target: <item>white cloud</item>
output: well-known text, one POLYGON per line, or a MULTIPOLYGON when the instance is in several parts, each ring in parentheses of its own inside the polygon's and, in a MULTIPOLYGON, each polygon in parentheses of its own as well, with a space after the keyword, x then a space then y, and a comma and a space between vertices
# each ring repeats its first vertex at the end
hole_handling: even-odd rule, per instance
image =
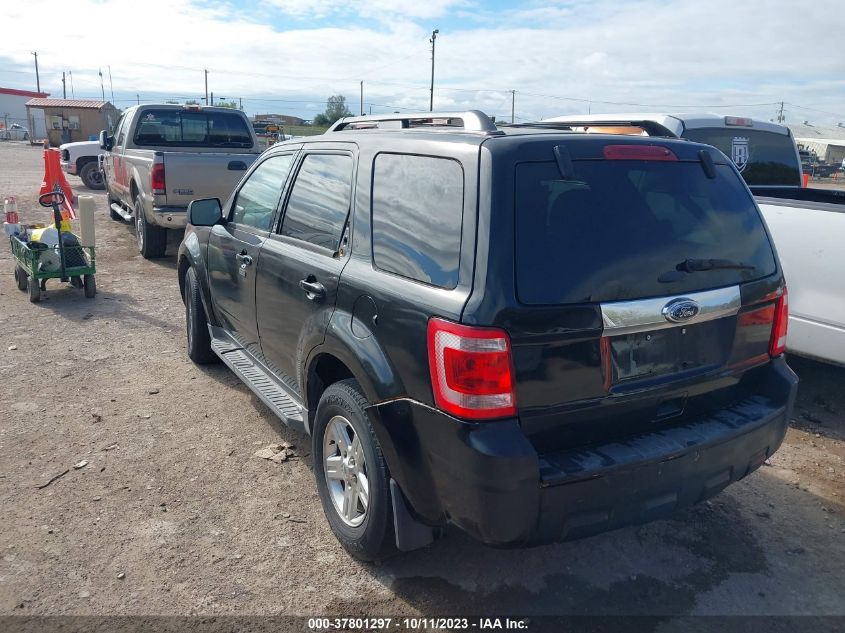
MULTIPOLYGON (((252 109, 306 112, 309 104, 339 92, 356 105, 360 79, 365 81, 365 101, 397 108, 428 109, 430 17, 441 17, 437 53, 435 105, 442 108, 480 107, 500 116, 510 115, 510 89, 517 89, 516 116, 528 118, 587 110, 615 111, 644 108, 597 103, 603 101, 676 106, 746 104, 785 101, 845 115, 845 86, 838 49, 845 22, 838 0, 821 0, 801 8, 792 2, 713 0, 659 0, 532 3, 510 12, 486 13, 481 2, 470 7, 475 19, 466 18, 468 3, 458 0, 422 2, 376 0, 342 3, 337 0, 291 0, 280 13, 314 19, 295 21, 290 29, 274 30, 269 13, 238 9, 229 4, 199 5, 187 0, 148 0, 142 4, 113 0, 75 0, 73 11, 64 11, 59 36, 41 40, 43 18, 65 7, 56 0, 31 0, 6 6, 4 23, 16 25, 0 41, 0 84, 20 87, 32 65, 31 50, 39 49, 43 88, 60 95, 62 69, 73 69, 76 95, 97 96, 101 92, 97 68, 111 65, 115 90, 149 99, 163 94, 196 97, 203 95, 203 68, 209 68, 209 88, 219 96, 289 100, 276 102, 247 102, 252 109), (343 10, 349 27, 321 27, 319 15, 334 15, 343 10), (553 95, 591 100, 590 104, 534 95, 553 95)), ((838 121, 837 117, 786 107, 791 119, 838 121)), ((732 113, 766 117, 774 116, 774 105, 735 109, 732 113)))

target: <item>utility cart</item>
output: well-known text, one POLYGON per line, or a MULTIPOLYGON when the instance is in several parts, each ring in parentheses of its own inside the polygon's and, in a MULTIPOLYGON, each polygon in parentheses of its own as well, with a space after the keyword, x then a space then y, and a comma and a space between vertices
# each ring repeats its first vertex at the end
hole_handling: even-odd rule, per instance
POLYGON ((46 289, 46 280, 51 279, 59 279, 77 288, 83 288, 86 298, 93 298, 96 293, 96 260, 95 247, 65 244, 61 227, 62 219, 59 207, 64 201, 64 194, 49 192, 39 196, 39 203, 45 207, 52 207, 58 237, 56 245, 49 245, 39 242, 25 241, 16 235, 9 236, 15 264, 14 274, 18 289, 28 291, 30 301, 36 303, 40 301, 42 291, 46 289))

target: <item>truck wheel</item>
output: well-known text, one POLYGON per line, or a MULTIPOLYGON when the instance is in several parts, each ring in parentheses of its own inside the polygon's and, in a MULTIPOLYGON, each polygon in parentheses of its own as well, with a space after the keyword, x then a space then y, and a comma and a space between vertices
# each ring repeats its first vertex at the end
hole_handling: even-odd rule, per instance
POLYGON ((29 136, 28 133, 24 133, 23 138, 24 141, 28 141, 29 140, 29 136))
POLYGON ((83 280, 84 294, 86 298, 93 298, 96 294, 96 280, 94 275, 84 275, 83 280))
POLYGON ((41 298, 41 291, 39 281, 30 276, 27 279, 29 298, 30 302, 35 303, 40 302, 41 298))
POLYGON ((388 486, 389 474, 377 440, 365 411, 368 403, 354 378, 331 384, 323 394, 317 408, 312 443, 316 481, 323 509, 332 530, 345 549, 355 558, 366 561, 381 559, 395 552, 395 544, 391 500, 388 486))
POLYGON ((14 273, 16 284, 19 290, 26 291, 28 287, 27 277, 26 273, 20 265, 15 265, 14 273))
POLYGON ((212 351, 207 319, 200 293, 201 291, 197 277, 193 268, 189 268, 186 274, 184 286, 184 300, 186 311, 187 346, 189 359, 198 364, 207 364, 220 361, 218 356, 212 351))
POLYGON ((135 201, 134 209, 137 239, 139 251, 145 259, 152 259, 164 256, 166 250, 167 236, 166 229, 149 224, 146 220, 141 200, 139 196, 135 201))
POLYGON ((104 182, 102 173, 96 161, 89 161, 84 164, 80 170, 79 175, 84 185, 90 189, 100 190, 104 189, 104 182))

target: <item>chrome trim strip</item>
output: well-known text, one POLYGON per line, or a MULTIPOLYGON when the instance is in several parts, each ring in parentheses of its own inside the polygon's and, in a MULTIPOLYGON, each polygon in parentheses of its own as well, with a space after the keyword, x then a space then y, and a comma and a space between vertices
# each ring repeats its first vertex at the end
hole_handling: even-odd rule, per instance
POLYGON ((741 297, 739 285, 725 288, 679 295, 630 301, 610 302, 600 304, 605 335, 613 336, 677 327, 682 327, 737 314, 741 306, 741 297), (667 304, 678 299, 692 299, 698 304, 700 311, 695 317, 680 323, 670 322, 663 316, 662 311, 667 304))

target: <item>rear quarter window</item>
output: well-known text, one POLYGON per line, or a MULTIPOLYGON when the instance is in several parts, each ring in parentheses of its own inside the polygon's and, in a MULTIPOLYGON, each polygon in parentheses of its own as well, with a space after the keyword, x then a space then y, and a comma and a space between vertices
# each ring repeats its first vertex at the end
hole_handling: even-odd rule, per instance
POLYGON ((457 286, 460 255, 464 190, 464 176, 461 164, 453 159, 438 157, 383 153, 375 157, 372 198, 372 228, 373 262, 377 268, 417 281, 451 290, 457 286))

